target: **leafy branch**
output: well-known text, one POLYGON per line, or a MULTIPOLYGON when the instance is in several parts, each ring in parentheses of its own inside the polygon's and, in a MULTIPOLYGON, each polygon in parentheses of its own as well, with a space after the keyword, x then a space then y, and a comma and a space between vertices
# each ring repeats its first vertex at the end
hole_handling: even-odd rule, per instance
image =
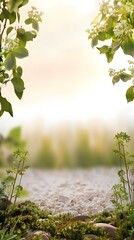
POLYGON ((9 1, 2 0, 0 3, 0 116, 2 116, 4 112, 8 112, 13 117, 13 112, 11 103, 2 95, 2 87, 9 82, 12 84, 15 93, 18 98, 21 99, 25 88, 24 81, 22 77, 23 73, 23 70, 21 66, 17 66, 17 59, 22 59, 28 56, 29 54, 27 47, 27 43, 37 37, 37 34, 39 30, 39 23, 42 22, 42 13, 38 11, 35 7, 32 7, 30 11, 28 11, 28 15, 26 19, 21 23, 21 16, 19 12, 21 8, 28 4, 29 0, 7 0, 9 1), (30 26, 31 30, 27 30, 30 26))
POLYGON ((120 49, 122 50, 125 55, 129 55, 130 57, 129 65, 128 69, 125 68, 118 71, 110 68, 109 73, 112 78, 113 85, 114 84, 120 81, 126 82, 131 80, 131 86, 127 89, 126 94, 127 101, 129 102, 134 100, 134 60, 133 62, 134 56, 134 4, 133 0, 111 0, 109 1, 103 1, 100 5, 100 9, 98 14, 92 22, 90 29, 87 30, 88 34, 88 39, 91 39, 91 47, 95 47, 99 50, 100 54, 104 54, 106 57, 108 63, 112 62, 114 58, 115 53, 120 49), (99 44, 102 42, 106 43, 103 45, 99 44))

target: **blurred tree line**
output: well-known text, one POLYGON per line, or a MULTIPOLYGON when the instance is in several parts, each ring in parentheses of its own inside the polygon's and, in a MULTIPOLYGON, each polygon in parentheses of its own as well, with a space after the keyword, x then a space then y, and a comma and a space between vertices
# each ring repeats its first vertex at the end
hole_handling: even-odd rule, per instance
POLYGON ((77 129, 75 133, 72 134, 66 131, 62 131, 54 135, 49 133, 41 135, 38 144, 37 143, 38 139, 34 138, 33 140, 34 144, 29 151, 28 139, 26 140, 22 139, 22 131, 21 127, 15 127, 4 137, 0 135, 0 167, 6 166, 12 162, 12 153, 16 148, 20 148, 27 147, 29 152, 29 156, 31 163, 31 167, 52 169, 57 168, 59 169, 64 168, 86 168, 100 166, 113 166, 119 164, 118 160, 113 151, 114 147, 114 139, 111 138, 112 134, 109 136, 108 132, 98 133, 96 129, 93 137, 88 129, 81 128, 77 129), (37 144, 38 146, 36 153, 34 149, 37 144))

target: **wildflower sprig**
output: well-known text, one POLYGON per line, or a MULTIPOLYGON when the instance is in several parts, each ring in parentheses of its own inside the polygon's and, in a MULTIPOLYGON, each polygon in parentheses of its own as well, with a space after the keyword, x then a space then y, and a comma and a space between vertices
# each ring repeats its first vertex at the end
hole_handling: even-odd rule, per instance
POLYGON ((132 84, 126 91, 126 97, 128 102, 133 101, 134 99, 134 87, 133 83, 134 77, 134 65, 130 63, 134 57, 134 0, 112 0, 110 1, 101 1, 99 13, 92 22, 90 29, 87 30, 88 34, 88 38, 91 39, 91 47, 95 47, 99 50, 100 54, 105 54, 108 63, 110 63, 114 58, 115 53, 120 49, 122 49, 123 53, 130 56, 130 60, 128 70, 124 69, 119 71, 110 71, 110 76, 112 76, 113 85, 121 80, 124 82, 131 80, 132 84), (104 45, 100 44, 102 42, 107 42, 104 45))
POLYGON ((118 174, 120 181, 120 183, 113 186, 112 202, 115 206, 118 211, 124 211, 126 203, 129 203, 131 206, 133 203, 133 197, 134 193, 133 188, 133 184, 131 184, 130 179, 130 172, 132 168, 133 170, 134 164, 134 156, 128 152, 126 150, 130 141, 130 136, 128 135, 124 132, 120 132, 115 135, 115 138, 117 143, 117 147, 114 151, 118 158, 120 162, 120 171, 119 169, 118 174))

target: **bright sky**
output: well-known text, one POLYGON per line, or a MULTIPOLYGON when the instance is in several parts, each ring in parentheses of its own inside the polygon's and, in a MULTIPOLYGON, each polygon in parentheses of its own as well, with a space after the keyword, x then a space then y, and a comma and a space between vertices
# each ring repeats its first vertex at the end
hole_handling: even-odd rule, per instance
MULTIPOLYGON (((1 119, 0 132, 6 132, 12 127, 16 125, 25 125, 30 127, 39 121, 44 127, 49 128, 63 123, 72 124, 89 124, 97 121, 106 124, 120 125, 128 123, 127 114, 131 119, 132 115, 133 103, 127 104, 125 97, 126 84, 120 83, 113 86, 110 78, 108 75, 108 68, 111 67, 106 61, 105 56, 99 55, 98 51, 91 48, 86 31, 90 26, 90 24, 98 11, 98 0, 31 0, 29 5, 37 6, 40 10, 44 12, 43 19, 38 36, 33 42, 29 44, 29 48, 30 56, 21 62, 24 69, 25 91, 22 101, 18 100, 12 93, 12 87, 7 87, 4 95, 9 97, 13 105, 14 115, 12 119, 6 112, 1 119)), ((123 63, 123 57, 116 57, 114 65, 119 69, 123 63)))

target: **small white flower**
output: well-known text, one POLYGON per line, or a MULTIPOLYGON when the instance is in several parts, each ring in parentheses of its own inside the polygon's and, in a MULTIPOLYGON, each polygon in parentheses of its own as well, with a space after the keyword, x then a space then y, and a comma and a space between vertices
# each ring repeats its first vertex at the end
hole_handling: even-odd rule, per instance
POLYGON ((18 47, 19 43, 19 39, 17 38, 13 39, 9 38, 6 38, 4 41, 4 45, 3 50, 6 54, 7 53, 14 50, 14 49, 18 47))
POLYGON ((112 77, 116 74, 116 73, 115 69, 109 68, 109 76, 112 77))
POLYGON ((132 30, 129 26, 126 20, 121 20, 121 21, 117 23, 117 24, 114 28, 113 30, 115 35, 115 36, 120 37, 124 34, 126 34, 130 32, 131 34, 132 32, 132 30))

